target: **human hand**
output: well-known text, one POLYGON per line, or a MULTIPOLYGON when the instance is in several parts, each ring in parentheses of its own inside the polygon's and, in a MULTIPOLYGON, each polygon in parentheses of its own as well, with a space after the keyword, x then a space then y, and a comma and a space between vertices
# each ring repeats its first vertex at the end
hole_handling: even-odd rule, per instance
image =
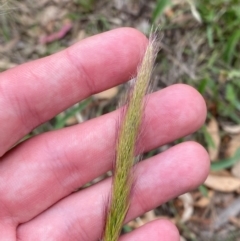
MULTIPOLYGON (((75 103, 91 95, 126 81, 135 71, 147 42, 146 38, 134 29, 124 28, 111 31, 88 38, 63 51, 48 57, 22 65, 0 74, 0 237, 0 241, 72 241, 76 240, 87 241, 95 241, 100 239, 104 224, 104 211, 112 180, 105 180, 89 188, 73 193, 78 188, 111 169, 114 157, 116 130, 115 124, 118 117, 118 110, 111 113, 75 126, 39 135, 20 144, 7 152, 9 148, 33 129, 75 103)), ((136 170, 136 183, 133 191, 131 205, 126 221, 130 220, 174 197, 193 189, 204 181, 208 173, 209 161, 207 153, 199 144, 192 142, 185 142, 138 164, 136 170)), ((187 85, 174 85, 150 95, 146 109, 145 118, 147 122, 140 145, 147 151, 196 131, 203 124, 206 114, 205 102, 197 91, 187 85)), ((156 220, 122 237, 120 241, 149 240, 178 241, 179 237, 177 229, 168 220, 156 220)))

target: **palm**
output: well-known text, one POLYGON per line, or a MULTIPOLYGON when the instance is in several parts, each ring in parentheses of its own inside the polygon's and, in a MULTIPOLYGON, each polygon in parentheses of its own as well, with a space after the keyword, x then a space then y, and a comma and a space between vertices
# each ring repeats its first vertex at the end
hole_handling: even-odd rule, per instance
MULTIPOLYGON (((68 107, 90 95, 126 81, 135 71, 146 42, 145 38, 138 32, 132 29, 118 29, 104 34, 95 36, 52 56, 26 64, 0 74, 0 157, 0 235, 0 240, 8 241, 15 240, 19 241, 38 240, 58 241, 75 240, 93 241, 98 240, 102 233, 104 208, 111 184, 110 180, 106 180, 87 189, 74 193, 74 190, 109 170, 112 164, 114 153, 115 123, 118 115, 117 111, 76 126, 57 131, 42 134, 19 145, 7 152, 16 142, 38 125, 48 120, 68 107)), ((139 164, 136 170, 137 181, 135 191, 132 196, 132 205, 127 217, 127 221, 164 202, 199 185, 205 179, 208 169, 208 156, 202 147, 195 143, 191 142, 178 145, 165 152, 139 164)), ((142 138, 141 145, 145 151, 149 150, 193 132, 201 126, 205 117, 205 107, 204 102, 198 93, 190 87, 183 85, 175 85, 153 94, 149 99, 146 111, 146 117, 148 125, 142 138)), ((155 221, 121 238, 121 240, 178 240, 178 234, 173 225, 166 221, 155 221)))

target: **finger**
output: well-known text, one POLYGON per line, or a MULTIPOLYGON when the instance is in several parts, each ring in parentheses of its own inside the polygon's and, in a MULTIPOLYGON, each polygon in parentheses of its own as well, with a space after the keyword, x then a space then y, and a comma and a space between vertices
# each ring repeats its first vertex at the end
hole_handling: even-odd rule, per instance
POLYGON ((142 56, 147 42, 143 34, 134 29, 126 28, 122 28, 91 37, 65 50, 48 57, 22 65, 0 74, 0 124, 1 128, 0 135, 0 157, 18 140, 38 125, 50 119, 68 107, 92 94, 106 89, 126 81, 133 75, 142 56))
MULTIPOLYGON (((199 144, 192 142, 176 145, 165 152, 153 157, 146 161, 138 164, 136 170, 136 181, 132 195, 130 209, 126 218, 126 222, 162 204, 169 200, 198 186, 204 181, 207 176, 209 167, 209 157, 205 150, 199 144)), ((91 187, 69 196, 62 200, 46 211, 27 223, 19 226, 17 235, 26 241, 31 240, 49 240, 50 236, 54 240, 65 240, 70 234, 71 240, 83 240, 94 241, 100 238, 104 225, 104 215, 111 185, 111 180, 108 179, 91 187)))
MULTIPOLYGON (((116 132, 116 121, 118 118, 118 112, 114 112, 109 114, 74 127, 54 132, 46 133, 24 143, 15 149, 4 158, 0 164, 0 194, 2 197, 2 201, 9 211, 10 215, 14 215, 14 219, 21 223, 27 221, 79 187, 111 169, 113 163, 115 146, 116 132)), ((204 121, 206 112, 204 102, 201 96, 191 87, 184 85, 176 85, 167 88, 159 92, 152 94, 148 101, 145 118, 147 126, 143 128, 144 130, 140 144, 145 152, 149 150, 193 132, 201 126, 204 121)))
MULTIPOLYGON (((116 132, 116 122, 119 112, 117 111, 95 119, 77 126, 54 132, 46 133, 24 143, 5 156, 0 164, 0 196, 2 196, 2 201, 9 212, 5 216, 14 215, 14 219, 21 223, 29 220, 65 196, 69 195, 72 191, 88 182, 111 169, 114 159, 116 132)), ((193 132, 201 126, 205 118, 206 108, 203 100, 196 90, 186 85, 174 85, 156 93, 152 94, 148 101, 145 117, 146 123, 140 144, 143 151, 149 150, 193 132)))
POLYGON ((180 240, 179 233, 175 225, 173 225, 170 221, 166 220, 156 220, 144 225, 128 234, 127 234, 122 237, 121 237, 119 241, 144 241, 148 240, 153 241, 178 241, 180 240))
POLYGON ((0 240, 3 241, 16 241, 16 228, 13 224, 12 222, 5 222, 1 220, 0 223, 0 240))

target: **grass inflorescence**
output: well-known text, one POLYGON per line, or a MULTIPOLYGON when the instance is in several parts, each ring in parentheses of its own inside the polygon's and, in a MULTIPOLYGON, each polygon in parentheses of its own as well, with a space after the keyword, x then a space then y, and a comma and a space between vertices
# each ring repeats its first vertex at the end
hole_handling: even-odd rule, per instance
POLYGON ((128 103, 124 108, 123 113, 123 118, 121 122, 121 126, 119 127, 118 140, 116 150, 116 160, 113 178, 112 190, 109 211, 108 209, 106 224, 103 239, 105 241, 117 241, 121 231, 124 220, 130 205, 130 197, 133 181, 133 177, 131 170, 135 162, 135 151, 136 141, 138 140, 141 123, 144 112, 144 98, 149 88, 150 81, 156 53, 156 39, 150 38, 150 40, 141 64, 139 68, 135 82, 129 94, 128 103))

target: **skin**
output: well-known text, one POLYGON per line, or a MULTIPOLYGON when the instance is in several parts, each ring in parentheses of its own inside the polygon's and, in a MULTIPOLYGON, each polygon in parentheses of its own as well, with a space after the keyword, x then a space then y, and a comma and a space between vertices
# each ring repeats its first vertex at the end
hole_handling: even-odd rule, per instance
MULTIPOLYGON (((135 73, 148 41, 139 31, 128 28, 122 28, 91 37, 76 44, 65 50, 51 56, 16 67, 0 74, 0 216, 0 241, 44 241, 72 241, 76 240, 87 241, 97 241, 101 236, 104 224, 104 211, 112 180, 106 180, 80 192, 72 193, 78 188, 111 169, 114 157, 114 150, 116 135, 116 125, 119 115, 119 110, 75 126, 39 135, 12 148, 17 142, 34 128, 75 103, 93 94, 125 82, 135 73)), ((207 176, 209 168, 209 158, 203 147, 193 142, 184 142, 137 165, 135 173, 136 179, 130 207, 126 222, 161 204, 176 196, 195 188, 203 182, 207 176)), ((147 151, 196 131, 204 122, 206 115, 205 102, 196 90, 189 86, 177 84, 151 94, 148 98, 146 109, 142 138, 139 142, 139 149, 147 151)), ((167 220, 156 220, 122 237, 120 241, 151 240, 178 241, 179 237, 176 227, 167 220)))

